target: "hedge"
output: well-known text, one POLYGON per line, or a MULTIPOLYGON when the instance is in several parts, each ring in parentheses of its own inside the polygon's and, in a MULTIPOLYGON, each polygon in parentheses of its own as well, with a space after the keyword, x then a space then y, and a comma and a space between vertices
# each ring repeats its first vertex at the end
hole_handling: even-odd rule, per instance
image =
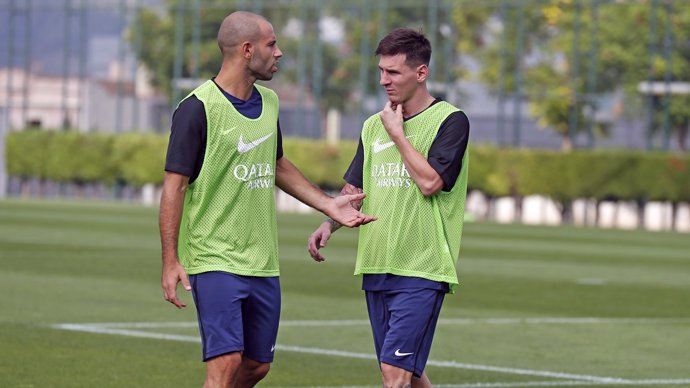
MULTIPOLYGON (((469 186, 492 197, 540 195, 548 196, 563 203, 579 198, 630 200, 642 201, 659 200, 678 202, 690 202, 690 155, 622 150, 579 150, 567 153, 553 151, 497 148, 483 145, 472 145, 470 151, 470 165, 469 186)), ((123 181, 136 187, 148 183, 161 184, 167 143, 167 135, 129 133, 124 135, 29 130, 9 133, 6 143, 7 167, 10 175, 25 179, 34 178, 77 183, 123 181)), ((336 147, 323 141, 287 138, 283 142, 284 154, 312 181, 322 187, 337 189, 343 185, 342 176, 348 166, 357 147, 357 141, 341 141, 336 147)))

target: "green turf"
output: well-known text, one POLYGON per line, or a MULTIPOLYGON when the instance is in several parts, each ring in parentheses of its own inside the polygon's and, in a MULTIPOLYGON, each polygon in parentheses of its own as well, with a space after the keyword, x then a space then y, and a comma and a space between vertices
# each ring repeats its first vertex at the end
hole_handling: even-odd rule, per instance
MULTIPOLYGON (((447 296, 427 370, 434 384, 462 387, 563 386, 614 387, 602 377, 626 379, 637 387, 690 386, 690 234, 473 223, 466 225, 459 267, 461 286, 457 294, 447 296), (557 324, 544 318, 566 318, 557 324), (670 380, 665 384, 648 380, 670 380)), ((182 296, 191 306, 179 312, 163 300, 159 284, 160 260, 156 209, 120 204, 0 200, 0 387, 200 387, 204 373, 194 326, 124 328, 148 335, 180 335, 183 341, 59 330, 53 326, 64 323, 194 323, 195 314, 190 295, 182 296)), ((315 263, 306 254, 306 238, 323 218, 315 215, 279 215, 283 305, 276 361, 263 387, 378 386, 380 381, 373 351, 359 279, 352 276, 357 234, 351 230, 338 231, 325 251, 326 263, 315 263), (305 326, 303 321, 331 321, 305 326), (340 355, 312 354, 318 350, 340 355)))

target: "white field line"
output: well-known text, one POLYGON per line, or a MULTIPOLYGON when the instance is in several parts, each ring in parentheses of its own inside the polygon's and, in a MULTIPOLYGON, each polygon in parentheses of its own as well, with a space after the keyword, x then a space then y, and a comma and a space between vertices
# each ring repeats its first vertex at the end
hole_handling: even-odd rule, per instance
MULTIPOLYGON (((603 383, 624 382, 628 380, 617 378, 582 375, 545 371, 499 367, 495 366, 461 363, 453 361, 444 361, 428 360, 427 365, 450 368, 478 370, 511 374, 536 376, 563 379, 571 379, 603 383)), ((189 336, 157 333, 127 329, 105 327, 87 324, 72 324, 67 323, 52 326, 58 329, 74 331, 135 337, 190 342, 199 342, 199 338, 195 336, 189 336)), ((368 353, 360 353, 336 350, 284 345, 276 345, 276 349, 283 351, 361 359, 376 360, 375 355, 368 353)))
MULTIPOLYGON (((609 383, 603 384, 598 382, 576 381, 537 381, 515 382, 470 383, 462 384, 435 384, 434 387, 439 388, 526 388, 549 387, 563 387, 584 386, 607 385, 638 386, 661 385, 683 385, 690 384, 690 379, 680 379, 676 380, 636 380, 614 383, 609 383)), ((284 388, 381 388, 378 386, 314 386, 312 387, 281 387, 284 388)))
MULTIPOLYGON (((572 379, 605 383, 628 381, 618 378, 593 376, 544 371, 510 368, 473 364, 461 363, 453 361, 444 361, 428 360, 427 365, 432 366, 461 369, 466 369, 486 371, 511 374, 536 376, 565 379, 572 379)), ((313 354, 364 359, 377 359, 373 354, 363 353, 358 353, 334 350, 314 348, 307 348, 296 346, 288 346, 282 345, 280 349, 286 351, 313 354)))
MULTIPOLYGON (((476 364, 460 363, 453 361, 446 361, 428 360, 427 365, 439 367, 477 370, 501 373, 561 379, 566 381, 539 381, 514 383, 510 382, 502 383, 477 383, 454 385, 439 385, 438 388, 494 388, 580 386, 599 385, 623 385, 634 386, 657 385, 690 385, 690 379, 666 379, 632 380, 610 377, 606 377, 524 369, 510 368, 476 364)), ((196 327, 196 322, 169 322, 157 323, 151 322, 113 323, 94 323, 80 324, 72 323, 58 324, 51 326, 57 329, 102 334, 117 335, 144 338, 199 343, 199 336, 178 335, 136 330, 130 328, 146 329, 161 328, 191 328, 196 327)), ((460 320, 460 324, 481 323, 506 324, 511 321, 528 324, 547 323, 601 323, 602 319, 606 323, 621 323, 615 319, 584 318, 572 320, 556 318, 516 319, 469 320, 460 320)), ((351 358, 375 360, 374 354, 285 345, 276 345, 276 349, 283 351, 351 358)), ((347 320, 343 321, 282 321, 292 326, 314 326, 325 322, 327 326, 334 326, 338 323, 347 325, 360 324, 369 324, 364 320, 347 320)), ((632 320, 636 323, 681 323, 690 322, 690 319, 674 319, 622 319, 627 322, 632 320)))
MULTIPOLYGON (((571 318, 549 317, 536 317, 534 318, 501 318, 467 319, 460 318, 450 319, 439 318, 438 325, 473 325, 477 324, 486 325, 534 325, 557 324, 683 324, 690 323, 690 318, 603 318, 591 317, 571 318)), ((110 322, 112 323, 94 323, 84 324, 94 327, 117 328, 197 328, 197 322, 110 322)), ((279 326, 288 327, 314 327, 345 326, 369 326, 369 320, 364 319, 360 320, 282 320, 279 326)))

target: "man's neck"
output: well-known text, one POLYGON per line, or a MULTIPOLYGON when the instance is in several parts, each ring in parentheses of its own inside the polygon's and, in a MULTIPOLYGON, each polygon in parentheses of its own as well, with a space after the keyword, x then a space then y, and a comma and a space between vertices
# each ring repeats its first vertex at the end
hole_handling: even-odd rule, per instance
POLYGON ((255 78, 243 72, 236 71, 237 67, 231 67, 231 64, 224 64, 215 78, 216 84, 226 92, 237 98, 244 100, 248 100, 251 96, 255 80, 255 78))
POLYGON ((420 88, 419 92, 414 95, 411 99, 403 103, 403 113, 404 117, 410 117, 415 115, 421 112, 426 109, 432 104, 435 99, 427 90, 426 88, 420 88))

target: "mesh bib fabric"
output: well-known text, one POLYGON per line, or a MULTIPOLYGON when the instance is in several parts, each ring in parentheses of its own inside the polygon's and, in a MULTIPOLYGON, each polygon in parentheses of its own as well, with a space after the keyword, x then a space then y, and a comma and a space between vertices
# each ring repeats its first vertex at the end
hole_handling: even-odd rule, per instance
MULTIPOLYGON (((397 275, 419 277, 449 284, 452 293, 458 284, 455 266, 459 255, 467 187, 469 148, 465 153, 460 174, 451 192, 442 191, 428 198, 423 195, 409 174, 398 150, 389 138, 378 114, 370 117, 364 124, 362 135, 364 150, 364 172, 363 189, 367 196, 363 203, 362 212, 377 216, 379 220, 360 227, 358 251, 355 274, 372 274, 389 273, 397 275)), ((443 101, 433 105, 418 115, 404 122, 405 135, 417 151, 426 157, 442 123, 449 115, 459 110, 443 101)))
POLYGON ((262 113, 257 119, 250 119, 240 114, 212 81, 208 81, 191 93, 204 103, 207 121, 207 143, 203 165, 197 179, 189 185, 185 196, 178 248, 179 259, 188 274, 195 274, 210 271, 223 271, 246 276, 277 276, 279 272, 277 240, 277 229, 274 193, 279 102, 275 92, 255 84, 262 97, 262 113))

